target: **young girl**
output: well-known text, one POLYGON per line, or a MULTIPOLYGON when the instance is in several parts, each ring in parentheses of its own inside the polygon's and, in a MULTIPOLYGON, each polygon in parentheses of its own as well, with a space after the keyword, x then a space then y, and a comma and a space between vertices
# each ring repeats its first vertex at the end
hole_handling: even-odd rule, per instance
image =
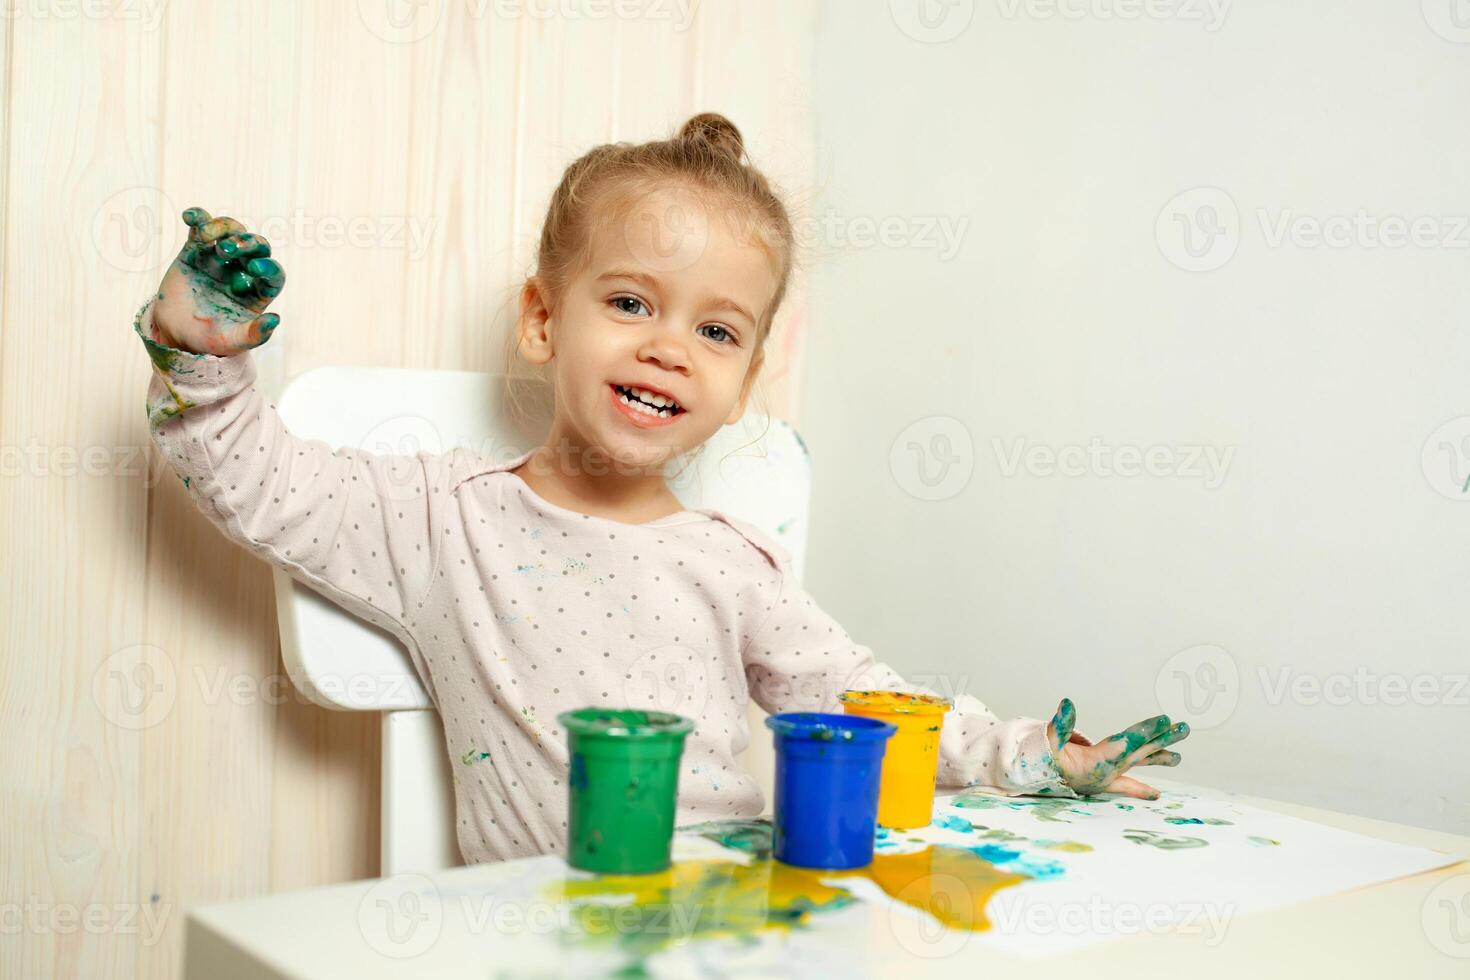
MULTIPOLYGON (((623 706, 633 670, 675 664, 704 683, 692 685, 680 710, 696 720, 680 773, 677 823, 759 815, 767 802, 735 758, 749 743, 745 711, 752 696, 766 711, 838 710, 837 695, 849 688, 922 690, 873 659, 796 583, 784 549, 752 526, 714 509, 685 510, 666 484, 669 466, 743 415, 792 266, 793 236, 786 210, 763 176, 747 163, 739 131, 723 116, 702 113, 670 140, 598 146, 569 166, 549 206, 534 273, 520 290, 518 355, 551 372, 555 415, 545 444, 503 464, 460 448, 442 455, 380 456, 294 438, 257 390, 250 350, 268 340, 279 318, 264 311, 285 281, 268 243, 232 219, 186 210, 189 239, 134 323, 155 366, 147 397, 152 437, 205 515, 232 539, 403 642, 442 719, 455 777, 458 843, 468 863, 561 851, 565 843, 568 753, 556 714, 585 706, 623 706), (682 233, 669 238, 670 214, 682 233)), ((1051 722, 999 719, 974 697, 962 694, 943 725, 938 776, 940 786, 1068 796, 1105 790, 1153 799, 1157 792, 1124 774, 1134 764, 1177 765, 1167 746, 1187 735, 1187 726, 1151 718, 1094 745, 1073 730, 1075 712, 1064 699, 1051 722)))

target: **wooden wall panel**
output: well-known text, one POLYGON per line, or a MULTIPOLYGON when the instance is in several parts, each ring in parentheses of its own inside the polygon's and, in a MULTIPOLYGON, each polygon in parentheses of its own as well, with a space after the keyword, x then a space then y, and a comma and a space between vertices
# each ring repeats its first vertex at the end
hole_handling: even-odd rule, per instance
MULTIPOLYGON (((192 204, 241 218, 270 237, 288 271, 280 331, 255 357, 266 389, 327 362, 498 371, 517 284, 530 269, 544 208, 564 166, 595 143, 663 136, 696 110, 726 111, 747 134, 755 160, 802 195, 810 183, 809 67, 816 4, 700 2, 689 19, 504 15, 505 5, 469 0, 400 6, 408 21, 386 17, 395 0, 318 4, 273 0, 251 4, 102 4, 64 17, 61 6, 21 3, 0 25, 0 526, 8 582, 0 598, 1 901, 39 910, 106 908, 114 924, 102 932, 48 927, 0 936, 0 976, 175 977, 189 906, 377 874, 377 719, 310 707, 289 688, 280 659, 268 568, 219 537, 150 448, 142 404, 150 369, 130 321, 184 238, 178 212, 192 204)), ((772 408, 790 418, 804 297, 797 288, 770 356, 772 408)))

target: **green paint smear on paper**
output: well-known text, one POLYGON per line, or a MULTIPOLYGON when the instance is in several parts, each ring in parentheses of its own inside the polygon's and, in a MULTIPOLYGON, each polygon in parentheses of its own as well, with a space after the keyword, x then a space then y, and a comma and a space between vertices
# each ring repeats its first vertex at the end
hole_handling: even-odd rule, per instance
POLYGON ((1229 826, 1233 825, 1231 821, 1218 818, 1174 817, 1165 817, 1164 822, 1175 825, 1198 825, 1229 826))
POLYGON ((1279 846, 1280 842, 1276 840, 1268 838, 1256 836, 1248 836, 1248 841, 1254 846, 1258 846, 1262 847, 1269 846, 1279 846))
POLYGON ((1135 843, 1154 847, 1163 850, 1180 850, 1208 846, 1208 842, 1200 838, 1181 836, 1176 837, 1149 830, 1135 829, 1125 829, 1124 834, 1125 838, 1135 843))
POLYGON ((1082 808, 1083 802, 1073 799, 1034 799, 1000 797, 988 794, 975 794, 953 798, 949 804, 957 808, 986 810, 1003 809, 1027 811, 1039 821, 1061 823, 1072 823, 1073 821, 1062 819, 1063 815, 1072 814, 1088 817, 1093 816, 1092 811, 1082 808))

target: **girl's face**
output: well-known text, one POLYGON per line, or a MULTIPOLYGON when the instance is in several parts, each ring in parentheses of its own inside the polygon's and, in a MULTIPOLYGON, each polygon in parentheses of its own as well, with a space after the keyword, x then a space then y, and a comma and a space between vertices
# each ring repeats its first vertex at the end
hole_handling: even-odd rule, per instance
POLYGON ((774 295, 777 277, 765 252, 686 190, 662 190, 639 199, 622 224, 611 224, 594 235, 587 264, 568 284, 556 312, 547 311, 535 286, 528 284, 521 297, 521 353, 532 363, 554 362, 555 417, 550 445, 575 451, 602 450, 615 465, 627 466, 629 473, 656 470, 674 456, 699 447, 723 425, 735 423, 742 415, 760 364, 753 365, 757 325, 774 295), (648 409, 627 404, 653 401, 648 409))

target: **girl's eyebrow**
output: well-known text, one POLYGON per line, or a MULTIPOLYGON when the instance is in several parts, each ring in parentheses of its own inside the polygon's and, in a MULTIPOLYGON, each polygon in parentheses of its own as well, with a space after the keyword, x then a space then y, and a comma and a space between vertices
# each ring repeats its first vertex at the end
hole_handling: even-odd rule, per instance
MULTIPOLYGON (((614 269, 603 273, 597 277, 596 281, 623 279, 639 283, 650 289, 657 291, 661 285, 657 278, 639 271, 614 269)), ((744 316, 751 323, 755 323, 755 319, 745 307, 734 300, 724 296, 712 296, 705 299, 706 308, 726 309, 744 316)))

